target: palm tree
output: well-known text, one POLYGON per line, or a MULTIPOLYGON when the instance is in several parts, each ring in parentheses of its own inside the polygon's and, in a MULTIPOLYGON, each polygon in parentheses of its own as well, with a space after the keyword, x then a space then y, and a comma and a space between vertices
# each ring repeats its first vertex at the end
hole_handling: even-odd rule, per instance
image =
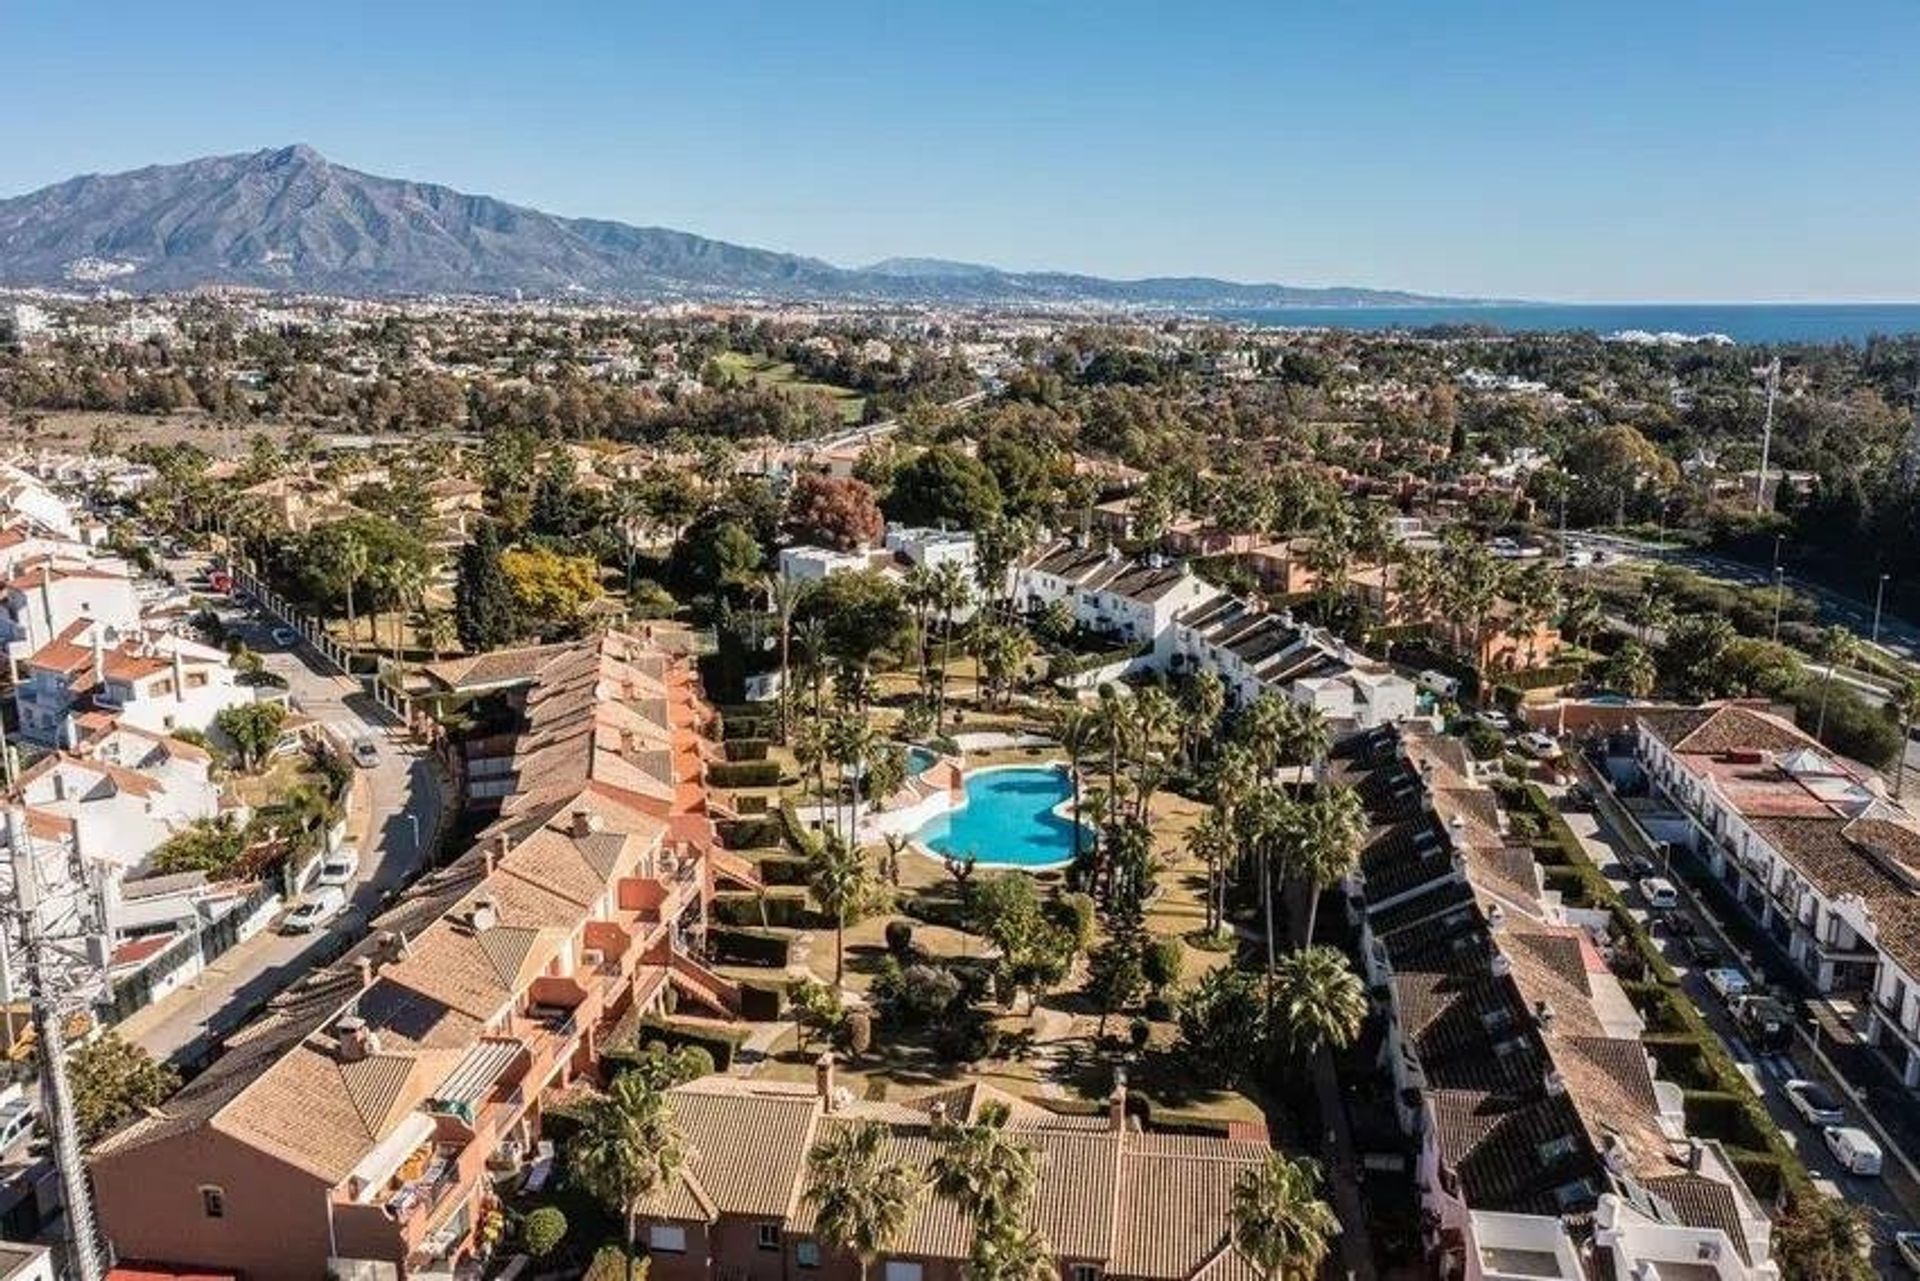
POLYGON ((430 580, 426 566, 411 558, 400 558, 389 563, 384 570, 385 581, 394 603, 393 644, 393 657, 397 667, 402 661, 405 620, 410 609, 423 605, 425 592, 430 580))
POLYGON ((1645 697, 1654 687, 1658 674, 1656 663, 1643 645, 1633 640, 1626 640, 1609 660, 1604 673, 1606 683, 1633 697, 1645 697))
POLYGON ((1237 1251, 1269 1281, 1310 1281, 1318 1276, 1329 1249, 1330 1239, 1339 1233, 1339 1224, 1330 1207, 1319 1197, 1321 1176, 1318 1164, 1306 1158, 1290 1159, 1275 1153, 1259 1166, 1244 1171, 1235 1182, 1230 1205, 1232 1243, 1237 1251))
POLYGON ((1920 682, 1906 680, 1892 692, 1889 704, 1901 725, 1901 745, 1896 760, 1893 796, 1896 801, 1901 798, 1907 769, 1907 745, 1915 722, 1920 719, 1920 682))
POLYGON ((1326 787, 1314 800, 1299 808, 1298 817, 1289 834, 1294 846, 1288 860, 1290 873, 1304 885, 1308 894, 1308 912, 1304 942, 1310 944, 1314 937, 1320 900, 1326 891, 1339 884, 1356 866, 1366 828, 1366 812, 1356 793, 1350 787, 1326 787))
POLYGON ((847 821, 842 825, 842 841, 850 846, 856 843, 863 777, 867 761, 878 741, 878 735, 865 715, 855 712, 834 718, 828 725, 828 739, 831 752, 848 780, 850 795, 850 804, 847 821))
POLYGON ((864 1275, 878 1255, 890 1248, 904 1229, 923 1188, 922 1177, 910 1164, 891 1158, 891 1132, 880 1122, 867 1121, 850 1124, 834 1123, 808 1153, 808 1186, 803 1200, 814 1212, 816 1236, 829 1248, 853 1254, 859 1261, 864 1275))
POLYGON ((796 760, 802 768, 811 767, 814 771, 820 809, 823 814, 829 802, 826 778, 826 767, 832 754, 829 723, 823 719, 817 717, 809 719, 799 727, 794 737, 793 749, 796 760))
POLYGON ((1097 742, 1098 726, 1093 715, 1076 704, 1068 707, 1060 714, 1056 726, 1056 737, 1068 756, 1068 768, 1074 815, 1074 861, 1077 866, 1082 859, 1084 840, 1084 825, 1081 814, 1082 764, 1097 742))
POLYGON ((1281 959, 1273 979, 1273 1028, 1295 1053, 1310 1057, 1322 1048, 1345 1049, 1357 1036, 1368 1009, 1364 987, 1343 953, 1334 947, 1307 946, 1281 959))
POLYGON ((355 585, 368 573, 370 552, 364 540, 357 531, 348 526, 339 530, 337 549, 340 571, 343 576, 347 619, 347 642, 350 648, 354 642, 355 618, 355 585))
POLYGON ((840 987, 844 978, 844 931, 850 917, 856 915, 867 902, 870 889, 866 862, 861 852, 840 839, 836 833, 829 832, 812 841, 808 851, 809 887, 821 908, 835 922, 835 987, 840 987))
POLYGON ((794 611, 811 587, 810 581, 793 579, 785 575, 775 575, 768 580, 769 599, 778 620, 781 694, 778 705, 778 725, 781 741, 785 742, 789 733, 791 706, 788 696, 791 670, 790 656, 794 611))
POLYGON ((827 630, 824 618, 816 614, 801 621, 797 629, 799 638, 808 658, 814 720, 819 721, 824 715, 824 694, 826 675, 826 662, 827 630))
POLYGON ((1670 626, 1674 618, 1673 607, 1655 582, 1649 579, 1632 605, 1630 621, 1639 632, 1642 643, 1648 645, 1655 644, 1654 633, 1670 626))
POLYGON ((1008 1218, 1025 1217, 1037 1180, 1038 1168, 1033 1148, 1015 1139, 1006 1128, 1008 1117, 1005 1107, 989 1106, 976 1123, 953 1122, 937 1128, 933 1136, 941 1144, 930 1166, 935 1192, 956 1202, 972 1221, 977 1230, 1008 1218))
POLYGON ((1818 657, 1827 667, 1822 683, 1820 707, 1815 737, 1823 739, 1829 697, 1836 670, 1839 665, 1853 662, 1859 653, 1859 642, 1855 633, 1837 624, 1824 628, 1819 637, 1818 657))
POLYGON ((1207 811, 1189 832, 1187 840, 1189 851, 1207 867, 1206 928, 1209 935, 1219 934, 1223 925, 1225 869, 1235 847, 1230 817, 1221 808, 1215 807, 1207 811))
POLYGON ((938 598, 933 572, 923 565, 915 564, 905 574, 902 581, 903 598, 913 617, 919 685, 923 693, 927 692, 930 654, 929 635, 931 615, 938 598))
POLYGON ((941 616, 941 657, 935 692, 936 697, 935 724, 936 731, 943 729, 945 722, 947 675, 950 662, 954 614, 967 607, 972 598, 972 591, 966 576, 958 563, 949 561, 941 564, 935 572, 933 581, 934 603, 941 616))
POLYGON ((637 1208, 640 1201, 669 1185, 686 1157, 683 1140, 672 1124, 670 1102, 642 1072, 632 1071, 618 1075, 605 1095, 590 1099, 574 1139, 568 1144, 567 1161, 571 1179, 625 1224, 626 1242, 627 1281, 633 1281, 637 1238, 637 1208))

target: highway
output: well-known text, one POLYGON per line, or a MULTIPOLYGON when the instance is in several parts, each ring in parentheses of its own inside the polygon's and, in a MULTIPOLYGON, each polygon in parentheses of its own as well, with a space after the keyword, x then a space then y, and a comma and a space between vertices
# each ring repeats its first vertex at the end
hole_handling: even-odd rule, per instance
MULTIPOLYGON (((392 728, 392 719, 353 681, 335 674, 306 646, 291 650, 270 640, 270 621, 231 605, 220 610, 221 618, 263 657, 267 669, 284 678, 299 709, 350 740, 365 737, 377 743, 378 764, 357 770, 348 842, 357 842, 360 864, 348 911, 311 936, 284 935, 273 927, 230 949, 193 981, 122 1022, 121 1032, 156 1055, 189 1064, 212 1049, 219 1039, 252 1016, 266 1000, 339 950, 330 936, 346 930, 357 936, 380 906, 415 875, 434 846, 444 817, 445 796, 431 760, 392 728)), ((203 558, 170 558, 166 567, 183 583, 192 581, 206 569, 203 558)))

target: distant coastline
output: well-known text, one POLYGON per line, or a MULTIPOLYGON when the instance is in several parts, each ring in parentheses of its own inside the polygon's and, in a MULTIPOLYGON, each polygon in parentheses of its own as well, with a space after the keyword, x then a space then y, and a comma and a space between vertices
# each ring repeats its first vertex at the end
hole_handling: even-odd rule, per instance
POLYGON ((1457 325, 1486 327, 1512 333, 1590 331, 1604 336, 1629 331, 1702 337, 1721 335, 1740 343, 1863 342, 1869 337, 1920 333, 1920 303, 1838 304, 1467 304, 1226 309, 1213 312, 1218 318, 1266 327, 1351 329, 1373 331, 1457 325))

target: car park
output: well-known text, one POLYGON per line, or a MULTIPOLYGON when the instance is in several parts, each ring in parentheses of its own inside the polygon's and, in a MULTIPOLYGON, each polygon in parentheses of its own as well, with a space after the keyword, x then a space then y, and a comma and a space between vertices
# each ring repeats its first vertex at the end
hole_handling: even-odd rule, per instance
POLYGON ((1677 891, 1671 882, 1662 877, 1648 876, 1640 879, 1637 883, 1637 887, 1650 910, 1658 912, 1670 911, 1678 907, 1679 902, 1677 891))
POLYGON ((1875 1177, 1881 1173, 1883 1158, 1882 1150, 1872 1136, 1859 1127, 1845 1126, 1828 1126, 1822 1132, 1823 1140, 1836 1161, 1850 1174, 1862 1177, 1875 1177))
POLYGON ((1784 1089, 1792 1106, 1809 1124, 1817 1126, 1842 1126, 1846 1119, 1845 1111, 1838 1098, 1818 1082, 1804 1079, 1795 1079, 1786 1082, 1784 1089))
POLYGON ((1743 972, 1731 966, 1706 970, 1703 976, 1711 989, 1724 1001, 1730 1002, 1749 993, 1752 985, 1743 972))
POLYGON ((311 933, 323 926, 345 908, 345 894, 341 888, 334 886, 323 886, 316 889, 283 920, 282 931, 291 934, 311 933))
POLYGON ((357 876, 359 861, 357 855, 350 850, 327 856, 322 862, 315 883, 321 886, 346 886, 351 884, 357 876))

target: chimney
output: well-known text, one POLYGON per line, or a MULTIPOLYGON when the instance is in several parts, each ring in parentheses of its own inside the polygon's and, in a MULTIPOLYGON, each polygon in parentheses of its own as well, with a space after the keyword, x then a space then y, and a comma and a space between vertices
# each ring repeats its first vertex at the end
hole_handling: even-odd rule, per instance
POLYGON ((511 840, 509 833, 503 830, 497 833, 493 843, 487 848, 484 858, 485 871, 490 874, 494 871, 498 863, 510 852, 511 840))
POLYGON ((180 649, 176 645, 171 653, 172 665, 172 675, 176 702, 185 702, 184 662, 180 649))
POLYGON ((95 621, 91 629, 92 666, 95 683, 104 683, 104 654, 103 625, 95 621))
POLYGON ((817 1058, 815 1066, 815 1077, 816 1091, 825 1111, 830 1112, 834 1111, 835 1077, 835 1060, 831 1051, 825 1051, 817 1058))
POLYGON ((1543 1031, 1551 1028, 1556 1018, 1555 1010, 1550 1003, 1544 1000, 1535 1002, 1534 1012, 1537 1023, 1543 1031))
POLYGON ((481 896, 474 901, 470 908, 469 921, 472 930, 477 933, 484 932, 494 927, 498 919, 495 905, 491 896, 481 896))
POLYGON ((1115 1071, 1114 1086, 1109 1102, 1110 1127, 1112 1131, 1117 1133, 1125 1130, 1127 1126, 1127 1089, 1125 1068, 1120 1068, 1115 1071))
POLYGON ((84 854, 83 850, 80 819, 77 814, 69 818, 69 826, 70 842, 73 854, 77 860, 84 854))
POLYGON ((348 1014, 337 1021, 335 1031, 340 1061, 351 1063, 361 1061, 378 1052, 380 1048, 377 1034, 367 1027, 364 1020, 357 1015, 348 1014))
POLYGON ((63 802, 68 799, 68 792, 67 781, 64 771, 57 765, 51 772, 55 802, 63 802))
POLYGON ((936 1100, 931 1104, 929 1109, 933 1128, 937 1130, 944 1126, 947 1119, 947 1107, 944 1100, 936 1100))
POLYGON ((358 976, 361 990, 365 990, 372 985, 375 973, 374 963, 371 957, 363 956, 355 959, 355 966, 358 976))

